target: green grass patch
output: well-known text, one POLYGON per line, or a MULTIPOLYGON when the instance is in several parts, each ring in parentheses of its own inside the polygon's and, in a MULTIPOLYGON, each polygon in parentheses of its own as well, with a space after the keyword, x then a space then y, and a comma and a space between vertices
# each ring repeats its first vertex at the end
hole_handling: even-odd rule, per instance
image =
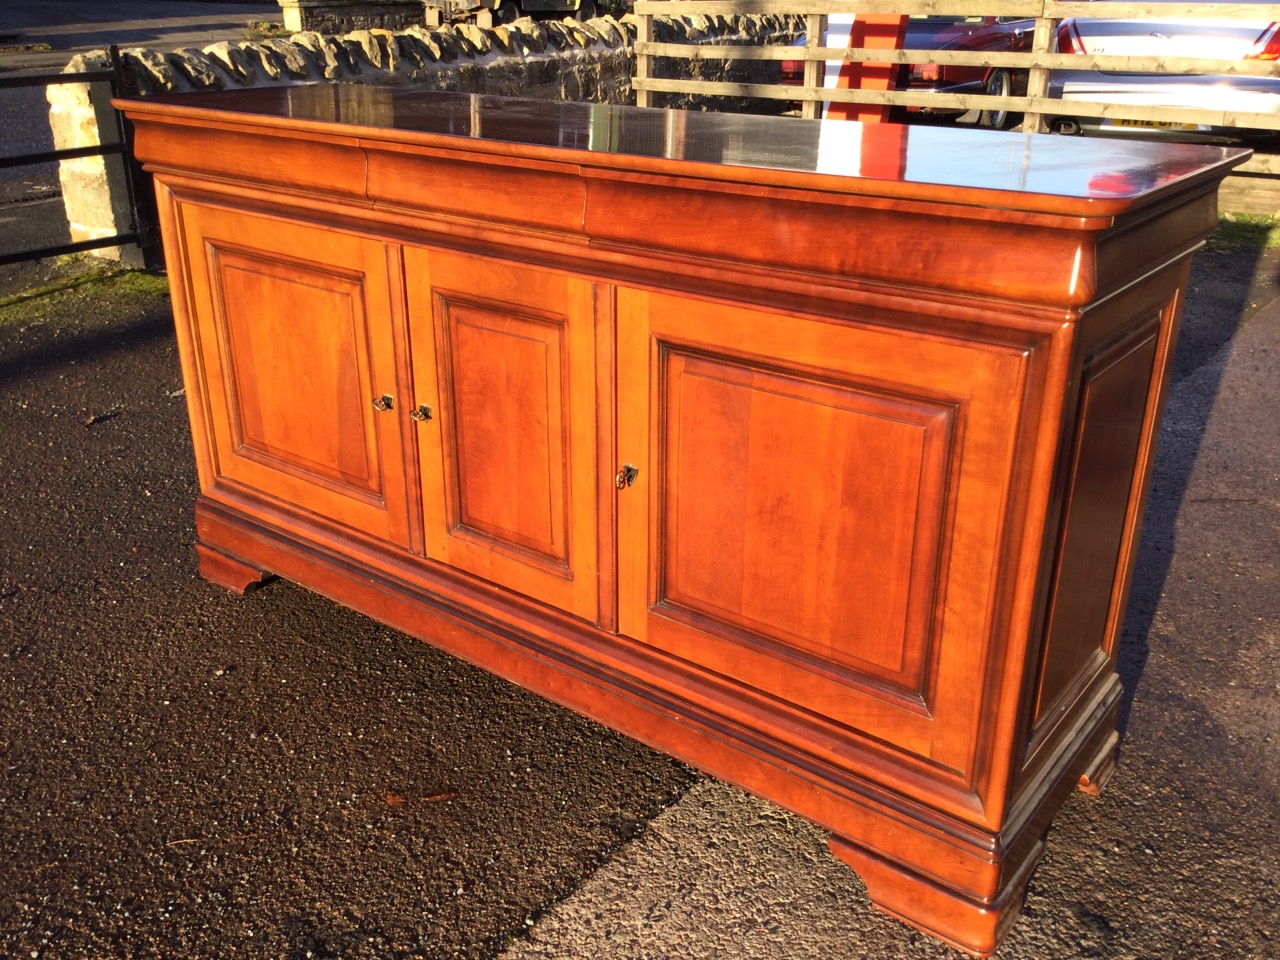
POLYGON ((1228 213, 1220 216, 1218 228, 1207 244, 1209 249, 1226 251, 1235 250, 1280 248, 1280 217, 1228 213))
POLYGON ((47 43, 42 42, 36 43, 22 43, 22 33, 12 34, 0 34, 0 53, 25 52, 50 52, 53 48, 47 43))
POLYGON ((245 39, 251 41, 262 40, 290 36, 291 32, 286 29, 283 24, 269 21, 254 21, 247 24, 245 30, 245 39))
POLYGON ((86 297, 127 298, 139 296, 168 296, 168 286, 165 277, 145 271, 106 266, 93 266, 76 273, 58 278, 38 287, 5 297, 0 297, 0 323, 22 321, 37 318, 48 312, 50 306, 58 300, 73 296, 86 297))

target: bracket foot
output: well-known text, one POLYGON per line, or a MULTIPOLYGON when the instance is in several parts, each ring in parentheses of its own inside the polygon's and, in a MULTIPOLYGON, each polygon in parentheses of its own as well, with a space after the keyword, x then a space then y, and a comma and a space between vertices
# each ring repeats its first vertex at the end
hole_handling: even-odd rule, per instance
POLYGON ((223 587, 238 595, 243 595, 247 592, 273 579, 274 575, 242 560, 221 551, 204 543, 198 542, 196 548, 199 561, 199 572, 204 579, 223 587))

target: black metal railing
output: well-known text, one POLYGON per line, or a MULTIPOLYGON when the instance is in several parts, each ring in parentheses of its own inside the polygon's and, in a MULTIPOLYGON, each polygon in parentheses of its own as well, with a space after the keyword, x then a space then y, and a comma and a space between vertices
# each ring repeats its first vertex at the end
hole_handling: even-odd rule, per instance
MULTIPOLYGON (((119 157, 124 171, 123 177, 131 222, 128 230, 112 236, 27 249, 0 254, 0 265, 4 265, 116 246, 135 244, 142 250, 144 261, 151 266, 159 260, 156 220, 150 184, 132 155, 130 130, 122 112, 111 109, 116 125, 110 140, 100 132, 98 145, 0 157, 0 168, 27 166, 93 156, 119 157)), ((109 67, 103 70, 7 77, 0 76, 0 90, 23 87, 99 83, 108 83, 113 97, 136 93, 136 84, 117 47, 109 48, 109 67)))

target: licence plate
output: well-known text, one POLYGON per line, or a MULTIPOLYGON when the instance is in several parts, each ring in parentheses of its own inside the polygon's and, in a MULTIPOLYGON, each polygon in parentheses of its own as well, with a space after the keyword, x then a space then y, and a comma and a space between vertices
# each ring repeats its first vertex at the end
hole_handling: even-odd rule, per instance
POLYGON ((1102 126, 1150 129, 1157 129, 1183 131, 1198 131, 1205 130, 1209 128, 1198 124, 1120 118, 1112 118, 1104 121, 1102 126))

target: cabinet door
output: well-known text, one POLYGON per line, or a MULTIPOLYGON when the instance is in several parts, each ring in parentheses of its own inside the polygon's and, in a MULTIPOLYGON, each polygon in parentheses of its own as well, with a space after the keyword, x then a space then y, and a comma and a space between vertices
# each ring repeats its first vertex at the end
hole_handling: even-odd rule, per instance
POLYGON ((418 442, 427 555, 436 560, 594 622, 598 615, 595 339, 592 283, 562 274, 501 261, 421 249, 406 249, 405 262, 411 321, 414 404, 431 407, 431 419, 419 421, 418 442))
POLYGON ((968 773, 980 708, 1011 463, 1028 351, 790 316, 622 288, 618 294, 618 459, 639 468, 631 487, 617 495, 620 632, 763 693, 957 772, 968 773))
POLYGON ((194 345, 206 436, 201 460, 202 484, 210 496, 230 484, 263 494, 372 535, 406 545, 408 527, 401 433, 397 420, 388 260, 384 244, 284 220, 184 202, 177 210, 189 273, 194 345))

